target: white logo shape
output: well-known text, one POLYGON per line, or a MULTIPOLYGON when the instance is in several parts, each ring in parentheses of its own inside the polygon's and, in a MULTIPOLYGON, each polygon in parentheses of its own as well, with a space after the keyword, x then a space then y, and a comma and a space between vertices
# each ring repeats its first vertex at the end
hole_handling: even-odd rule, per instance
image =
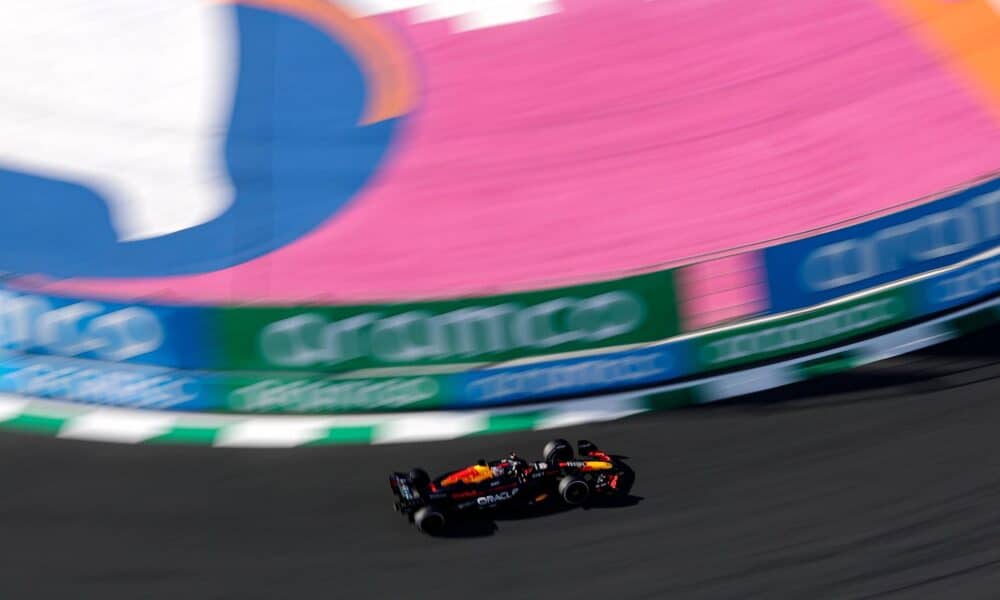
MULTIPOLYGON (((106 200, 119 240, 128 241, 159 237, 203 224, 221 215, 232 204, 234 193, 224 161, 223 149, 235 90, 238 37, 233 9, 203 0, 138 1, 134 0, 4 0, 4 18, 0 20, 0 63, 5 67, 0 82, 0 167, 89 186, 106 200)), ((8 202, 23 202, 27 199, 3 198, 8 202)))
POLYGON ((418 23, 431 21, 446 20, 450 22, 453 30, 459 32, 505 25, 531 20, 557 13, 561 8, 559 0, 338 0, 334 3, 346 6, 362 16, 388 13, 407 10, 411 11, 411 20, 418 23))

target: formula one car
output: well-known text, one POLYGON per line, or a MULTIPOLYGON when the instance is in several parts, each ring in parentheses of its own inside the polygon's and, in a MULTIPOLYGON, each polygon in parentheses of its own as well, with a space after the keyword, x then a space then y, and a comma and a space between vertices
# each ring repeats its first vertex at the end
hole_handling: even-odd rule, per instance
POLYGON ((584 505, 600 497, 628 496, 635 479, 634 471, 619 457, 600 451, 591 441, 578 440, 579 458, 574 458, 573 448, 566 440, 556 439, 546 444, 543 450, 544 461, 527 461, 513 453, 502 459, 491 461, 479 460, 476 464, 448 473, 432 480, 424 470, 416 468, 407 473, 395 472, 388 479, 394 498, 394 509, 403 514, 421 531, 432 535, 442 532, 451 521, 486 511, 537 506, 547 503, 560 502, 564 505, 584 505))

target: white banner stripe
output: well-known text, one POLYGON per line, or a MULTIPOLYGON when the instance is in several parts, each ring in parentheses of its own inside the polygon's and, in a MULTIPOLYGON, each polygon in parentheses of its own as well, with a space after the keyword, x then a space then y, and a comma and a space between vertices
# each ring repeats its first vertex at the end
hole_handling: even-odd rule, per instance
POLYGON ((162 413, 154 413, 139 415, 110 410, 99 410, 88 414, 69 419, 59 432, 58 437, 76 439, 104 441, 123 443, 138 443, 168 433, 176 419, 173 415, 162 413))
POLYGON ((27 398, 8 394, 0 394, 0 422, 6 421, 15 418, 23 413, 31 401, 27 398))
POLYGON ((222 427, 216 436, 213 445, 220 447, 295 447, 325 437, 330 428, 336 423, 332 418, 315 417, 307 419, 303 418, 287 421, 281 417, 268 417, 249 419, 244 422, 222 427))
POLYGON ((485 414, 479 413, 467 415, 451 413, 432 414, 402 417, 384 422, 376 427, 373 442, 377 444, 451 439, 471 434, 486 429, 488 425, 488 418, 485 414))

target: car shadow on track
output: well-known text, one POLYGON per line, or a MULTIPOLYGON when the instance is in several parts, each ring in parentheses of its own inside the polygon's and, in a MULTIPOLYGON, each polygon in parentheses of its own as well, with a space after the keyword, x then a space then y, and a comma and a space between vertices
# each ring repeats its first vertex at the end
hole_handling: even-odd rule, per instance
POLYGON ((620 497, 597 498, 593 499, 585 505, 573 506, 557 503, 546 504, 538 507, 504 511, 488 516, 473 517, 454 523, 445 531, 441 532, 434 536, 438 538, 463 538, 486 537, 496 534, 500 528, 500 523, 514 521, 520 521, 543 518, 572 511, 583 510, 583 511, 626 508, 638 505, 644 498, 640 496, 628 495, 620 497))

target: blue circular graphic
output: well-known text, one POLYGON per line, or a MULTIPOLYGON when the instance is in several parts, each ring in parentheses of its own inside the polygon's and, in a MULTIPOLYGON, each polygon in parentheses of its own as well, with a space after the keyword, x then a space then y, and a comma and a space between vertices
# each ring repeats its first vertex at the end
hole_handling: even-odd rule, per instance
POLYGON ((218 218, 189 229, 155 238, 120 243, 111 223, 107 203, 96 192, 76 183, 0 169, 0 196, 4 199, 0 224, 0 271, 61 277, 152 277, 202 273, 225 268, 264 255, 293 241, 335 215, 367 183, 382 161, 401 120, 399 116, 364 126, 359 124, 368 94, 363 70, 344 44, 316 26, 282 13, 233 5, 224 9, 236 11, 239 36, 238 82, 225 145, 225 162, 235 189, 235 202, 218 218))

